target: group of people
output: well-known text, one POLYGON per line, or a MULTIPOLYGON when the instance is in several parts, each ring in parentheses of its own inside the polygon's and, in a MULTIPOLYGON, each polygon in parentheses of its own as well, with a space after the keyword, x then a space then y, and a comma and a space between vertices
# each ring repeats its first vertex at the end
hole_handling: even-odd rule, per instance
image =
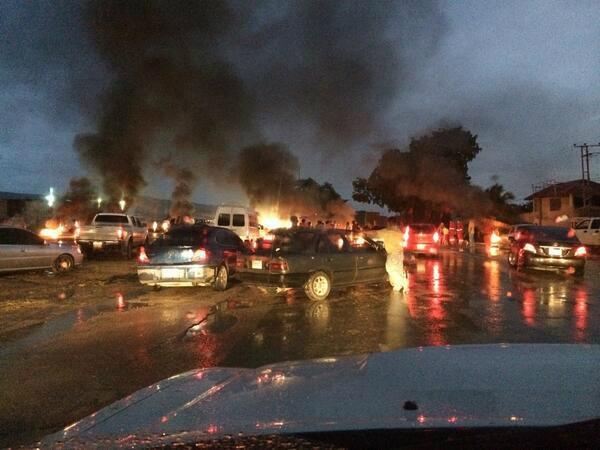
MULTIPOLYGON (((444 222, 441 222, 437 228, 437 230, 440 240, 440 245, 451 246, 462 246, 465 242, 465 235, 463 222, 459 220, 450 220, 447 227, 444 222)), ((470 219, 467 226, 468 241, 471 245, 475 243, 475 235, 476 229, 474 220, 470 219)))
MULTIPOLYGON (((338 229, 342 228, 342 224, 332 220, 318 220, 313 226, 313 222, 304 218, 304 217, 300 219, 296 216, 291 216, 290 221, 293 228, 299 227, 300 228, 313 228, 322 230, 329 229, 338 229)), ((361 229, 356 221, 346 222, 344 229, 347 231, 357 231, 361 229)))

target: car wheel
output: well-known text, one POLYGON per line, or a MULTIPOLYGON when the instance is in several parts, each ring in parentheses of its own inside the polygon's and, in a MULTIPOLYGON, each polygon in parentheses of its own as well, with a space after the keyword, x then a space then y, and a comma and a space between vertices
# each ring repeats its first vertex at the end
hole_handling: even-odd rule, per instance
POLYGON ((53 270, 57 273, 65 273, 73 269, 74 263, 73 257, 67 254, 59 255, 54 262, 53 266, 53 270))
POLYGON ((319 271, 312 274, 311 275, 305 285, 304 288, 306 294, 311 300, 316 301, 320 301, 325 300, 328 296, 330 292, 331 288, 331 280, 330 276, 326 273, 322 271, 319 271))
POLYGON ((228 282, 229 276, 227 268, 224 264, 218 267, 215 277, 214 285, 213 286, 215 290, 219 291, 223 291, 227 289, 228 282))
POLYGON ((508 256, 508 262, 509 266, 514 267, 516 267, 517 263, 515 254, 511 251, 509 251, 508 256))

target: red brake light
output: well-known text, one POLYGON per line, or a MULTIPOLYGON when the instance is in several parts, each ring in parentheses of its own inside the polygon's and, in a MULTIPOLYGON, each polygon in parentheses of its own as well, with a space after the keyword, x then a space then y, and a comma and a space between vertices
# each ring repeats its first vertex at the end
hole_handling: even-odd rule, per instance
POLYGON ((583 246, 581 246, 577 248, 575 252, 575 256, 586 256, 587 252, 586 248, 583 246))
POLYGON ((206 261, 208 257, 208 252, 204 249, 200 248, 195 251, 192 258, 193 261, 205 262, 206 261))
POLYGON ((437 231, 433 234, 433 241, 437 243, 439 240, 439 235, 437 231))
POLYGON ((125 233, 123 229, 122 228, 118 228, 116 232, 117 234, 118 239, 122 239, 123 238, 125 233))
POLYGON ((269 271, 274 272, 284 272, 288 270, 288 266, 286 261, 278 260, 271 260, 268 264, 269 271))
POLYGON ((138 262, 141 264, 145 264, 149 262, 149 259, 145 251, 145 249, 144 247, 140 247, 138 255, 138 262))

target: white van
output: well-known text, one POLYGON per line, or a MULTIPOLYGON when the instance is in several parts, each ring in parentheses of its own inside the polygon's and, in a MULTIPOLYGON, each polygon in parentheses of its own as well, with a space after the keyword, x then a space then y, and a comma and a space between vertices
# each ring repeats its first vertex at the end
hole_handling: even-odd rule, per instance
POLYGON ((600 217, 588 217, 584 218, 573 218, 573 227, 578 238, 584 245, 593 246, 600 246, 600 217))
POLYGON ((220 205, 217 209, 214 220, 214 225, 232 230, 243 240, 253 244, 260 236, 260 229, 257 218, 257 212, 251 208, 237 205, 220 205))

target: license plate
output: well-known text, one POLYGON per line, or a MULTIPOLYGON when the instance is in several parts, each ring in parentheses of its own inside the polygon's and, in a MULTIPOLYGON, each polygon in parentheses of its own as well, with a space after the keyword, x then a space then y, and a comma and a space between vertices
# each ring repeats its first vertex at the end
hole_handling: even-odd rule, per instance
POLYGON ((263 265, 261 260, 253 260, 252 259, 251 264, 252 269, 263 269, 263 265))
POLYGON ((552 256, 558 256, 558 257, 562 256, 562 249, 556 247, 552 247, 550 248, 549 249, 549 255, 552 256))
POLYGON ((94 241, 93 244, 93 248, 95 249, 99 249, 103 247, 103 242, 98 241, 94 241))
POLYGON ((418 249, 416 250, 421 250, 425 249, 425 244, 417 244, 416 248, 418 249))
POLYGON ((168 269, 162 269, 161 274, 162 279, 178 279, 183 278, 183 270, 179 269, 172 269, 166 268, 168 269))

